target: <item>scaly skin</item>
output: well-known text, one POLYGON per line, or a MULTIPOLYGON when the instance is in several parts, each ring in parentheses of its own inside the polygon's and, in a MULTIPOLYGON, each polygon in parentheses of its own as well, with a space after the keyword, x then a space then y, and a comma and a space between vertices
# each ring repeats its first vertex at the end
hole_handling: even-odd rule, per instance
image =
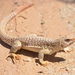
POLYGON ((23 48, 21 49, 26 49, 34 52, 38 52, 38 55, 39 61, 42 65, 46 65, 49 63, 47 61, 43 61, 44 57, 44 54, 49 54, 50 55, 59 51, 62 49, 66 48, 67 47, 73 43, 74 43, 75 40, 72 38, 72 39, 64 37, 54 40, 52 40, 48 38, 41 37, 36 35, 33 35, 33 34, 22 37, 14 37, 7 34, 6 35, 5 28, 5 27, 10 20, 23 10, 33 5, 34 4, 32 4, 28 6, 21 9, 21 10, 14 12, 10 14, 4 19, 2 21, 0 25, 0 36, 1 40, 5 42, 7 44, 11 46, 10 55, 11 56, 13 56, 13 60, 14 59, 19 57, 15 54, 19 49, 23 48))

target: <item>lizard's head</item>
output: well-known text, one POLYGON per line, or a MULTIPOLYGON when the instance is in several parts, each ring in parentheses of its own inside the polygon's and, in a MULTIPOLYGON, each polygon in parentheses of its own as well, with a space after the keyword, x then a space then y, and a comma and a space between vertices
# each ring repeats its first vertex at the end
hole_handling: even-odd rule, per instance
POLYGON ((60 41, 60 43, 62 47, 66 47, 74 43, 75 42, 75 38, 63 37, 62 37, 60 41))

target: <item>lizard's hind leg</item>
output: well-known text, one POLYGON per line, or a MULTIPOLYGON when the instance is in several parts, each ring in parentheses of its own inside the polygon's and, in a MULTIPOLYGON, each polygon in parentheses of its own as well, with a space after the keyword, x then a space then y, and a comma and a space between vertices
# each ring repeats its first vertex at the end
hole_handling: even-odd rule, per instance
POLYGON ((16 59, 19 59, 19 55, 14 53, 18 52, 17 51, 21 49, 22 45, 20 41, 19 40, 15 40, 17 41, 14 41, 11 48, 9 54, 11 55, 8 55, 14 59, 12 60, 16 59))

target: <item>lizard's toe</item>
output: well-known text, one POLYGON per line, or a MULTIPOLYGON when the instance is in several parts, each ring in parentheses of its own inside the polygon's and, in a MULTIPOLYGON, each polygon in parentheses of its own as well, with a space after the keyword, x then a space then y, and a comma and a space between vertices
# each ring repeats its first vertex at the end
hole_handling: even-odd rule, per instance
POLYGON ((20 60, 21 58, 19 54, 18 53, 15 57, 16 60, 20 60))
POLYGON ((9 56, 13 58, 11 59, 19 60, 20 59, 20 55, 18 54, 10 54, 9 56))
POLYGON ((42 61, 41 64, 42 66, 46 66, 50 64, 48 61, 42 61))
POLYGON ((11 57, 13 64, 14 62, 14 65, 16 60, 20 60, 21 58, 19 54, 17 54, 11 53, 6 59, 8 60, 9 57, 11 57))

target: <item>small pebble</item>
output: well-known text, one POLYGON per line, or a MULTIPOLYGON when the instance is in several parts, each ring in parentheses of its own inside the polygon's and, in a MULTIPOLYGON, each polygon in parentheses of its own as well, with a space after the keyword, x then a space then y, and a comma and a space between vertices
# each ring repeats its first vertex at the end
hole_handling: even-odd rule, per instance
POLYGON ((45 24, 44 20, 41 20, 41 25, 45 24))
POLYGON ((73 71, 75 71, 75 68, 72 68, 73 71))
POLYGON ((39 71, 38 73, 43 73, 43 71, 39 71))
POLYGON ((14 2, 15 5, 20 6, 18 2, 14 2))
POLYGON ((32 61, 31 58, 27 58, 26 61, 27 62, 31 62, 32 61))
POLYGON ((69 72, 70 70, 70 69, 66 67, 65 70, 69 72))
POLYGON ((18 2, 14 2, 15 5, 19 3, 18 2))
POLYGON ((40 64, 36 63, 36 67, 37 66, 40 64))

